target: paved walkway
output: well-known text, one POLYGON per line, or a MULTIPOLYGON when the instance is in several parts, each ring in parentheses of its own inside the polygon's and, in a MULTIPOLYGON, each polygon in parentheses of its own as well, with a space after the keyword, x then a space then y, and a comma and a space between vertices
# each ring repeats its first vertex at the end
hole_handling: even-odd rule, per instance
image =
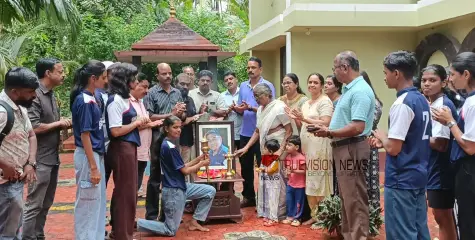
MULTIPOLYGON (((174 238, 138 236, 137 239, 171 239, 190 240, 194 239, 219 240, 243 239, 251 240, 264 239, 268 240, 275 239, 292 239, 299 240, 310 239, 314 240, 323 239, 337 239, 330 236, 324 231, 314 231, 307 227, 295 227, 280 224, 274 227, 267 227, 263 225, 262 220, 256 218, 256 214, 253 207, 242 210, 244 216, 242 223, 235 223, 211 222, 206 226, 211 229, 209 233, 193 232, 188 231, 184 225, 180 226, 177 236, 174 238)), ((74 234, 73 217, 75 194, 76 189, 74 179, 74 167, 71 153, 67 153, 60 156, 62 163, 60 171, 60 178, 58 190, 56 192, 55 202, 48 216, 47 223, 45 228, 47 239, 74 239, 74 234)), ((433 238, 438 236, 438 228, 433 218, 431 210, 428 211, 429 220, 429 227, 433 238)), ((138 202, 137 217, 143 218, 145 212, 143 198, 138 202)), ((112 193, 112 185, 110 182, 107 194, 109 200, 112 193)), ((374 239, 385 239, 384 228, 380 230, 382 234, 374 239)), ((242 188, 242 183, 235 186, 236 192, 241 192, 242 188)), ((191 219, 191 215, 185 214, 185 221, 191 219)))

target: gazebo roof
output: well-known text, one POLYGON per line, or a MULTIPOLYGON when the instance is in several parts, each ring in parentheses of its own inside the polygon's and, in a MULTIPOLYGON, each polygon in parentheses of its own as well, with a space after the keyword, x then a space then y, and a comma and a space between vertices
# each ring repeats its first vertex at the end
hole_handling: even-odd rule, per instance
POLYGON ((214 44, 199 34, 195 32, 176 18, 174 8, 172 8, 170 18, 164 23, 146 36, 141 40, 131 45, 132 50, 126 51, 116 51, 115 55, 118 61, 123 62, 132 62, 132 56, 141 56, 141 62, 146 63, 166 62, 171 63, 190 63, 207 62, 209 57, 217 57, 217 60, 220 61, 236 55, 234 52, 220 52, 220 47, 214 44))
POLYGON ((214 44, 194 31, 174 17, 170 17, 165 23, 158 27, 152 32, 150 33, 141 40, 132 45, 132 50, 174 50, 209 51, 216 51, 220 50, 220 47, 214 44))

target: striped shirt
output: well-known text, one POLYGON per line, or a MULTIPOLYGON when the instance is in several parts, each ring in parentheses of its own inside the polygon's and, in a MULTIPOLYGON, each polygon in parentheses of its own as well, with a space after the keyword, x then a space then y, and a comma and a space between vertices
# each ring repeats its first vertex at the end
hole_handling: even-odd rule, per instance
POLYGON ((339 100, 330 123, 329 129, 334 130, 341 129, 353 121, 361 121, 365 122, 365 130, 358 136, 366 136, 370 135, 373 126, 375 106, 375 97, 371 87, 367 84, 362 76, 359 76, 344 87, 343 92, 339 100))
POLYGON ((183 102, 182 98, 181 93, 178 89, 171 87, 170 93, 168 93, 158 84, 149 90, 149 92, 143 100, 146 108, 150 115, 155 114, 169 114, 172 110, 175 105, 179 102, 183 102))

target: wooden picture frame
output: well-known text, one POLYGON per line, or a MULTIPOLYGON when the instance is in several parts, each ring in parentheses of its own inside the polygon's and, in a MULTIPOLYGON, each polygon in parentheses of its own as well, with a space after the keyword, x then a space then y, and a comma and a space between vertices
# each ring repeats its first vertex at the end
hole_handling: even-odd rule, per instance
MULTIPOLYGON (((224 155, 235 151, 234 146, 234 121, 197 121, 195 128, 195 144, 196 156, 202 155, 201 146, 201 142, 205 137, 208 142, 209 149, 210 164, 209 169, 227 169, 227 162, 224 155)), ((236 161, 232 161, 233 164, 232 169, 236 169, 235 162, 236 161)))

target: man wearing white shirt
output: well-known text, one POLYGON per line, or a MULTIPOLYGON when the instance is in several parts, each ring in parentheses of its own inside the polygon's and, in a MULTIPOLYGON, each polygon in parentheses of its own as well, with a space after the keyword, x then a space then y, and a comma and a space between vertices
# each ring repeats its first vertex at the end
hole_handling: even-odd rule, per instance
MULTIPOLYGON (((227 90, 221 93, 221 95, 225 102, 225 106, 229 108, 238 102, 239 94, 238 80, 235 73, 231 71, 225 73, 224 78, 224 82, 227 90)), ((227 116, 226 120, 233 121, 234 123, 234 152, 239 148, 240 132, 242 123, 242 115, 241 115, 234 111, 230 111, 227 116)))

